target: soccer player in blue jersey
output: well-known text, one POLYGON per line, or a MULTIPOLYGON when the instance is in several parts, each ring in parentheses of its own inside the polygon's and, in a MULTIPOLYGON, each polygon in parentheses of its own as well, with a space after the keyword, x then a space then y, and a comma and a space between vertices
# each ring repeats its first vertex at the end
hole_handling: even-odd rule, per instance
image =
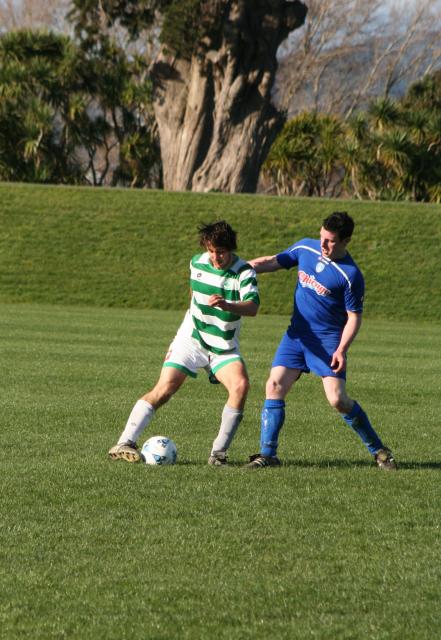
POLYGON ((277 255, 260 257, 248 262, 258 274, 297 267, 297 282, 294 298, 294 309, 290 324, 277 349, 266 385, 266 398, 261 416, 261 432, 260 453, 251 456, 247 468, 255 469, 281 465, 277 455, 279 433, 285 420, 285 397, 302 374, 311 371, 322 378, 325 394, 329 404, 339 412, 345 422, 357 433, 379 467, 385 470, 397 470, 391 450, 384 446, 360 405, 348 396, 346 389, 346 360, 348 349, 359 331, 362 319, 364 288, 364 280, 361 272, 347 250, 354 228, 354 222, 346 212, 334 212, 323 221, 319 240, 307 238, 300 240, 277 255))

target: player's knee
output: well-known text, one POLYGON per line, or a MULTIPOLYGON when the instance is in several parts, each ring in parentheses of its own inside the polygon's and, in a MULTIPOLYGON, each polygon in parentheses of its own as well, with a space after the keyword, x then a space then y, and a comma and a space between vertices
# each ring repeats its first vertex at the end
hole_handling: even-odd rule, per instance
POLYGON ((327 398, 330 406, 340 413, 348 413, 351 408, 351 402, 345 394, 334 393, 328 395, 327 398))
POLYGON ((266 386, 266 396, 267 398, 271 398, 273 397, 278 396, 283 392, 283 388, 280 382, 276 379, 270 377, 267 381, 266 386))
POLYGON ((242 399, 246 398, 250 387, 250 384, 248 378, 244 377, 240 377, 235 381, 234 388, 234 392, 237 397, 242 399))
POLYGON ((162 403, 166 402, 175 394, 179 387, 180 386, 173 382, 166 382, 168 383, 164 384, 161 390, 161 395, 162 403))
POLYGON ((177 390, 177 385, 170 381, 159 383, 149 394, 144 397, 156 408, 157 408, 168 402, 177 390))

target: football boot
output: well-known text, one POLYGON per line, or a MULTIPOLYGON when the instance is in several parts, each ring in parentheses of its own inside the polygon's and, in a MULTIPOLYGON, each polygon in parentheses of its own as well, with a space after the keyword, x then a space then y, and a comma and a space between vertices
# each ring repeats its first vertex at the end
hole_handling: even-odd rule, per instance
POLYGON ((395 461, 392 453, 390 449, 386 448, 382 448, 377 451, 374 457, 377 466, 381 469, 388 471, 397 471, 397 465, 395 461))
POLYGON ((111 448, 108 453, 111 459, 116 460, 124 460, 128 462, 140 462, 140 455, 137 448, 136 444, 130 441, 118 444, 111 448))
POLYGON ((270 467, 281 466, 281 461, 275 456, 268 456, 261 454, 255 454, 250 457, 249 462, 245 466, 245 468, 252 469, 257 469, 261 468, 270 467))

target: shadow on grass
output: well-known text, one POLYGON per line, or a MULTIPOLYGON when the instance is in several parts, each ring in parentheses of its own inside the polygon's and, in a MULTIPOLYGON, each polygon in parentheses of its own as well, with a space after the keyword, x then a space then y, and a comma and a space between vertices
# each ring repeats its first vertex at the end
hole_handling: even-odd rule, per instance
POLYGON ((398 462, 398 466, 399 470, 404 470, 425 469, 430 469, 441 470, 441 462, 436 461, 432 461, 422 462, 410 461, 412 462, 398 462))
MULTIPOLYGON (((363 468, 370 467, 375 468, 375 463, 369 459, 365 460, 359 460, 353 461, 345 459, 323 460, 314 461, 312 460, 301 460, 289 459, 283 461, 283 466, 287 467, 320 468, 344 468, 344 469, 356 467, 363 468)), ((441 462, 437 461, 417 462, 419 461, 402 462, 398 461, 398 470, 432 469, 441 470, 441 462)))
MULTIPOLYGON (((280 468, 288 467, 329 469, 331 468, 340 469, 345 469, 357 467, 360 468, 366 468, 370 467, 375 468, 375 464, 369 460, 360 460, 352 461, 345 459, 323 460, 319 461, 309 460, 284 459, 280 468)), ((420 462, 416 461, 398 462, 398 471, 424 469, 428 469, 441 470, 441 462, 435 461, 420 462)), ((247 461, 241 462, 233 461, 222 467, 211 467, 215 470, 236 468, 240 468, 244 469, 247 461)), ((177 462, 177 466, 208 466, 206 462, 200 461, 182 460, 177 462)))
POLYGON ((301 460, 289 459, 283 461, 283 466, 287 467, 316 468, 339 468, 368 467, 376 466, 371 460, 359 460, 353 461, 345 459, 321 460, 301 460))
MULTIPOLYGON (((361 467, 376 466, 370 461, 357 461, 353 462, 346 460, 313 461, 301 460, 290 460, 284 459, 280 468, 292 467, 315 468, 350 468, 356 466, 361 467)), ((229 461, 227 465, 223 466, 214 466, 210 467, 216 470, 234 468, 246 468, 247 460, 242 461, 229 461)), ((182 460, 178 460, 175 466, 209 466, 206 462, 202 461, 182 460)))

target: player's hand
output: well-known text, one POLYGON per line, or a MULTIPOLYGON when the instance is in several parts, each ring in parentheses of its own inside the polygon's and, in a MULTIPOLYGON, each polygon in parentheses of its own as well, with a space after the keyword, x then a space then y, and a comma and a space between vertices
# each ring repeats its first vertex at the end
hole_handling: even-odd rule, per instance
POLYGON ((344 352, 336 350, 333 354, 330 365, 335 373, 339 373, 346 370, 346 355, 344 352))
POLYGON ((228 303, 221 295, 217 294, 214 294, 209 297, 208 301, 208 305, 212 307, 218 307, 222 309, 223 310, 228 310, 228 303))

